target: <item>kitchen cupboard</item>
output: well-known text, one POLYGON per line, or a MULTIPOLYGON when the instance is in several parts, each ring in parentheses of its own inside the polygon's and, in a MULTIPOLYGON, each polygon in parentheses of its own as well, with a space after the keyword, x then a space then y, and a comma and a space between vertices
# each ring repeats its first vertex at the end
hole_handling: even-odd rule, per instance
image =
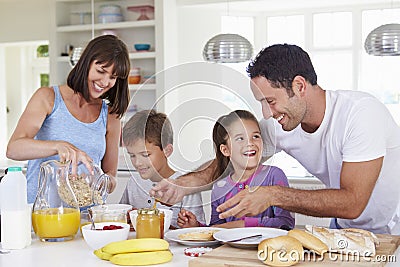
MULTIPOLYGON (((322 189, 326 186, 314 176, 304 177, 288 176, 289 186, 296 189, 313 190, 322 189)), ((324 218, 309 216, 297 213, 294 213, 296 226, 301 227, 305 225, 315 225, 320 226, 329 227, 330 222, 331 218, 324 218)))
POLYGON ((72 47, 84 47, 94 37, 109 33, 115 34, 125 42, 130 53, 131 67, 139 67, 141 71, 141 83, 130 85, 131 102, 126 117, 130 117, 137 110, 154 108, 161 111, 165 110, 163 101, 156 101, 162 93, 162 86, 157 80, 156 73, 164 69, 163 40, 163 15, 164 1, 158 0, 92 0, 53 0, 52 31, 49 42, 50 54, 50 84, 64 84, 71 68, 69 55, 72 47), (99 16, 103 6, 121 6, 122 21, 104 23, 99 16), (137 20, 143 13, 130 10, 127 7, 148 6, 155 7, 146 10, 147 20, 137 20), (134 48, 134 43, 146 43, 151 45, 150 50, 143 52, 137 52, 134 48))

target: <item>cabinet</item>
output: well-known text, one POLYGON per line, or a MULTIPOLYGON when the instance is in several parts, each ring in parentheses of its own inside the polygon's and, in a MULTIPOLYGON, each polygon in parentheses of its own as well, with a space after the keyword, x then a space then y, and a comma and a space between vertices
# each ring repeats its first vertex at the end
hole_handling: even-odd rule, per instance
MULTIPOLYGON (((326 186, 315 177, 300 177, 288 176, 289 186, 296 189, 313 190, 322 189, 326 186)), ((294 213, 296 226, 301 227, 305 225, 314 225, 326 227, 329 227, 330 222, 331 218, 322 218, 304 215, 302 214, 294 213)))
POLYGON ((131 102, 125 117, 129 118, 135 110, 155 108, 160 111, 164 111, 164 101, 156 101, 162 94, 163 87, 154 75, 164 68, 163 41, 163 10, 164 4, 162 0, 111 0, 107 1, 101 0, 53 0, 52 6, 53 13, 49 46, 50 50, 50 81, 52 85, 59 84, 65 84, 68 74, 71 69, 69 58, 66 54, 71 46, 76 47, 84 47, 92 38, 111 31, 125 42, 130 53, 131 67, 139 67, 141 71, 142 80, 141 84, 130 85, 131 102), (99 20, 100 8, 105 5, 117 5, 121 7, 123 20, 119 22, 103 23, 99 20), (147 12, 148 20, 137 20, 141 14, 139 12, 129 11, 127 7, 138 6, 150 6, 154 6, 154 12, 147 12), (137 52, 134 48, 134 43, 147 43, 151 45, 149 52, 137 52))

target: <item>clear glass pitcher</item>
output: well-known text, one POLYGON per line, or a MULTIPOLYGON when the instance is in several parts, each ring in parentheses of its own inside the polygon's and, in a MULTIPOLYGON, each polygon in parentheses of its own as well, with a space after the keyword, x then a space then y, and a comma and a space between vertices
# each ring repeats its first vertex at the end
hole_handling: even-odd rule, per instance
POLYGON ((92 205, 104 204, 108 195, 108 188, 110 185, 110 177, 102 172, 98 166, 92 165, 94 175, 89 172, 83 163, 78 163, 77 175, 71 175, 71 169, 70 162, 65 163, 54 160, 50 160, 42 163, 40 168, 38 192, 33 206, 32 217, 32 223, 35 233, 41 241, 48 241, 52 242, 72 240, 80 227, 80 209, 92 205))

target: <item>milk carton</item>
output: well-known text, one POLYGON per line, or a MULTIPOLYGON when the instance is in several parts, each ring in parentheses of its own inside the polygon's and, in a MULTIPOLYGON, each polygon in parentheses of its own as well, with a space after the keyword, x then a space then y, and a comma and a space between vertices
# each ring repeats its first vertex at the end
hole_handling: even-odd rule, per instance
POLYGON ((27 183, 26 178, 22 172, 21 167, 8 167, 8 173, 3 178, 0 183, 1 227, 1 244, 3 249, 21 249, 31 245, 31 209, 27 202, 27 183))

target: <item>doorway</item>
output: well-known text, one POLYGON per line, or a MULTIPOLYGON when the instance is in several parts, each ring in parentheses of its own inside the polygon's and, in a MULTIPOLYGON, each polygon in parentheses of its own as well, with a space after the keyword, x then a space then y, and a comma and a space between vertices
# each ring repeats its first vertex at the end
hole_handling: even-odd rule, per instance
POLYGON ((20 116, 33 93, 37 89, 48 79, 49 71, 49 60, 48 53, 46 54, 43 48, 48 47, 48 40, 11 43, 0 43, 0 121, 2 125, 0 133, 0 160, 6 160, 5 152, 9 138, 13 132, 20 116))

